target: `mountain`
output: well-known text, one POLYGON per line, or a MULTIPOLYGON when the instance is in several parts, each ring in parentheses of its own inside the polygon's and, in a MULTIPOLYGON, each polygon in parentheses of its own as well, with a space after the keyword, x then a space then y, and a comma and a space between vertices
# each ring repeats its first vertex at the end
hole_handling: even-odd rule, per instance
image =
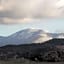
POLYGON ((11 41, 11 43, 16 44, 20 44, 20 43, 24 44, 29 43, 38 43, 43 42, 52 38, 53 37, 49 37, 44 30, 36 29, 25 29, 23 30, 22 30, 11 35, 6 38, 7 42, 11 41))
POLYGON ((44 30, 38 29, 26 29, 19 31, 11 35, 6 37, 2 37, 1 35, 0 40, 0 46, 11 44, 24 44, 37 43, 41 43, 42 41, 42 43, 48 40, 55 38, 64 38, 64 34, 62 33, 50 33, 44 30))
POLYGON ((35 43, 39 43, 43 42, 52 38, 53 37, 49 37, 44 30, 38 29, 25 29, 20 31, 19 31, 7 37, 0 37, 0 45, 14 44, 22 44, 35 43))

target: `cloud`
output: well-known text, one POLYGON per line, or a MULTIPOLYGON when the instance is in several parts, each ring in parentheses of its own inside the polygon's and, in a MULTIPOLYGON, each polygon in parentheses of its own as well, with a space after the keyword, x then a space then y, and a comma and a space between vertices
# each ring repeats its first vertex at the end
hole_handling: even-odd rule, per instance
POLYGON ((27 18, 21 19, 17 19, 5 18, 4 19, 0 18, 0 24, 7 24, 5 25, 10 24, 15 24, 22 23, 26 23, 32 21, 34 19, 27 18))
POLYGON ((27 19, 40 19, 46 17, 64 17, 64 0, 0 0, 0 25, 1 23, 4 24, 10 24, 21 23, 25 22, 23 23, 27 22, 27 19))

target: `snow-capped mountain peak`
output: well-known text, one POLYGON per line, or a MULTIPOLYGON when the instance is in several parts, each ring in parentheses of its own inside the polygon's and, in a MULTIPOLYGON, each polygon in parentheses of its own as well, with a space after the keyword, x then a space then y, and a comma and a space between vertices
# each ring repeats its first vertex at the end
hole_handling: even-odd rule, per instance
POLYGON ((21 30, 7 37, 4 37, 0 38, 0 45, 12 44, 22 44, 35 43, 40 43, 54 38, 64 38, 64 33, 61 34, 57 33, 50 33, 46 30, 36 29, 31 28, 33 29, 27 29, 21 30), (4 44, 2 44, 2 43, 3 43, 4 44))
POLYGON ((25 29, 17 32, 13 34, 10 36, 9 37, 15 38, 13 37, 25 38, 25 39, 34 35, 36 36, 37 35, 43 36, 41 35, 46 36, 48 35, 44 34, 48 32, 47 31, 39 29, 37 29, 31 28, 33 29, 28 28, 30 29, 25 29))
POLYGON ((46 41, 52 38, 53 37, 50 37, 46 34, 48 33, 43 30, 39 29, 25 29, 20 31, 19 31, 9 36, 8 39, 14 39, 12 41, 16 40, 17 43, 18 39, 20 41, 23 43, 36 43, 37 41, 37 43, 46 41))

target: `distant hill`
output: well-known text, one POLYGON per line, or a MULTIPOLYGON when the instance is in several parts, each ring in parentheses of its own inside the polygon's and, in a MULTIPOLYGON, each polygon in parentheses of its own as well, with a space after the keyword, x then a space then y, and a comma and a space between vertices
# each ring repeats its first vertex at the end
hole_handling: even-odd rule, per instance
POLYGON ((43 44, 51 45, 52 46, 63 45, 64 45, 64 39, 59 38, 55 38, 53 39, 52 39, 48 41, 47 41, 43 44))

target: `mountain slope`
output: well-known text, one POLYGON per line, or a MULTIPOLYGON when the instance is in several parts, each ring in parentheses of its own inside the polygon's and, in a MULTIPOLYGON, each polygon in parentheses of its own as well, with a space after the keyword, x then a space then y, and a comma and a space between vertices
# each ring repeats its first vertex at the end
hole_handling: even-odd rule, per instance
POLYGON ((45 41, 50 39, 51 37, 48 36, 45 31, 38 29, 26 29, 15 33, 10 36, 7 37, 8 42, 9 41, 12 40, 13 43, 19 44, 21 41, 22 44, 29 43, 37 43, 45 41))
POLYGON ((42 43, 51 39, 56 38, 64 38, 64 34, 62 33, 49 33, 46 31, 39 29, 25 29, 20 31, 19 31, 7 37, 2 37, 1 35, 0 40, 0 46, 11 44, 24 44, 37 43, 42 43))
POLYGON ((44 30, 36 29, 26 29, 19 31, 7 37, 1 37, 0 40, 0 45, 14 44, 23 44, 34 43, 38 43, 43 42, 52 38, 53 37, 49 37, 44 30))
POLYGON ((44 44, 48 46, 63 46, 64 44, 64 39, 60 38, 56 38, 52 39, 48 41, 47 40, 44 44))

